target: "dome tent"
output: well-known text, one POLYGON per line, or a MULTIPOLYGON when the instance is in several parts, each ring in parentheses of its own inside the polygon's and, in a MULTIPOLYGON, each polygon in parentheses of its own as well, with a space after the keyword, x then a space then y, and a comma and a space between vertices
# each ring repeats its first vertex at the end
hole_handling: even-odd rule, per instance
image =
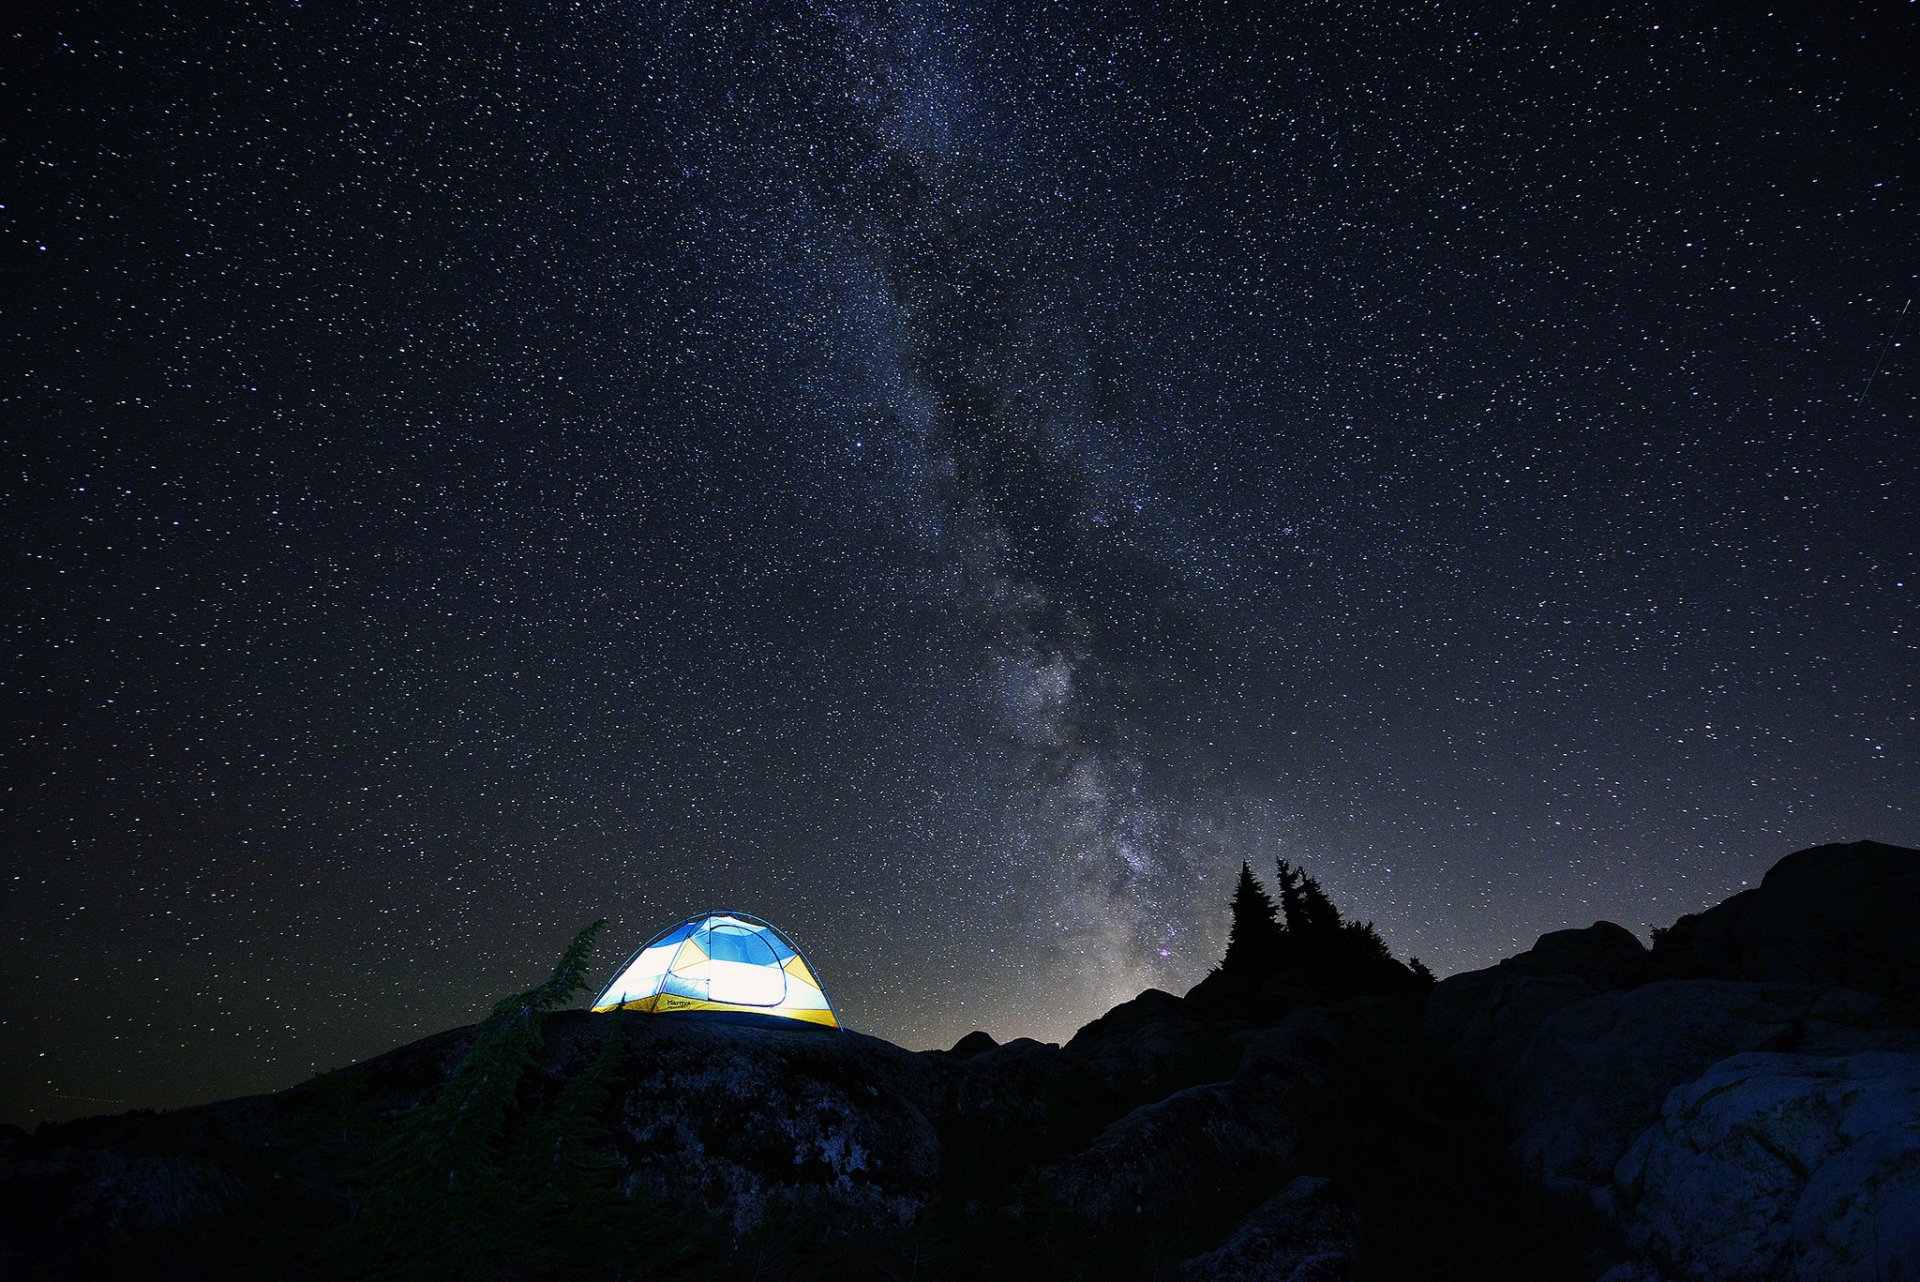
POLYGON ((796 1021, 837 1029, 839 1024, 831 1003, 798 950, 768 922, 738 911, 695 914, 653 937, 635 953, 593 1001, 592 1011, 634 1010, 655 1013, 722 1015, 738 1019, 796 1021))

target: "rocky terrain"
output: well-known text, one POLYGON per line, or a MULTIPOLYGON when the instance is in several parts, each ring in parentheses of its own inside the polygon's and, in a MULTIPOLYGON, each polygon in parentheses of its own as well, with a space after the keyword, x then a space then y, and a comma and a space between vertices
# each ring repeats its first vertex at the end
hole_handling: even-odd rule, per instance
MULTIPOLYGON (((1117 1277, 1215 1279, 1596 1279, 1624 1282, 1915 1278, 1920 1267, 1920 852, 1859 842, 1804 851, 1779 862, 1760 886, 1659 932, 1652 948, 1608 922, 1547 935, 1521 956, 1431 985, 1398 964, 1358 973, 1223 968, 1183 997, 1151 990, 1099 1017, 1064 1046, 970 1035, 950 1050, 913 1053, 871 1036, 562 1011, 543 1016, 532 1062, 511 1081, 501 1170, 543 1172, 485 1204, 543 1244, 486 1267, 500 1277, 704 1277, 718 1263, 751 1277, 1117 1277)), ((383 1144, 446 1084, 476 1043, 473 1029, 440 1035, 282 1093, 167 1113, 89 1119, 9 1134, 0 1153, 0 1277, 426 1276, 437 1257, 387 1255, 362 1232, 382 1181, 383 1144)), ((428 1223, 441 1191, 411 1191, 428 1223)))
POLYGON ((1445 1044, 1458 1071, 1498 1107, 1511 1136, 1511 1155, 1528 1186, 1544 1193, 1563 1217, 1592 1221, 1620 1260, 1609 1282, 1728 1279, 1858 1280, 1920 1277, 1920 968, 1920 852, 1865 842, 1804 850, 1777 863, 1759 886, 1658 933, 1652 950, 1610 922, 1546 935, 1528 952, 1489 969, 1441 981, 1428 1003, 1424 1029, 1445 1044))

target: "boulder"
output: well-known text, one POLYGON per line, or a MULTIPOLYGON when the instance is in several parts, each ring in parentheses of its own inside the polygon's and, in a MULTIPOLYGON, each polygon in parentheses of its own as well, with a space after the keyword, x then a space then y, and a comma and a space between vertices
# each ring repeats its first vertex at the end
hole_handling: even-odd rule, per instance
POLYGON ((1318 1086, 1326 1081, 1339 1054, 1339 1037, 1330 1014, 1322 1008, 1308 1008, 1289 1015, 1276 1027, 1243 1033, 1233 1041, 1240 1052, 1236 1075, 1243 1077, 1272 1076, 1318 1086))
POLYGON ((1647 1130, 1618 1165, 1615 1176, 1619 1212, 1629 1244, 1684 1282, 1733 1282, 1790 1279, 1794 1282, 1868 1282, 1920 1276, 1920 1056, 1876 1052, 1834 1058, 1751 1052, 1729 1058, 1667 1096, 1659 1123, 1647 1130))
MULTIPOLYGON (((1615 923, 1600 921, 1587 928, 1557 931, 1541 936, 1532 948, 1486 969, 1452 976, 1436 984, 1427 1004, 1426 1030, 1432 1035, 1454 1042, 1468 1034, 1476 1019, 1491 1004, 1510 1007, 1509 1024, 1519 1010, 1532 1013, 1523 1023, 1525 1033, 1560 1005, 1595 993, 1628 989, 1653 978, 1649 952, 1632 933, 1615 923), (1516 995, 1515 988, 1524 988, 1530 991, 1516 995)), ((1483 1041, 1492 1034, 1484 1027, 1475 1034, 1483 1041)))
POLYGON ((1042 1171, 1035 1184, 1046 1199, 1094 1228, 1104 1228, 1152 1217, 1182 1217, 1212 1213, 1246 1189, 1262 1173, 1278 1171, 1294 1152, 1296 1129, 1288 1093, 1270 1083, 1242 1079, 1192 1087, 1157 1102, 1136 1108, 1102 1131, 1086 1149, 1042 1171))
POLYGON ((1685 916, 1659 935, 1652 957, 1665 974, 1838 986, 1897 997, 1920 1005, 1920 897, 1920 851, 1869 841, 1815 847, 1789 856, 1772 867, 1758 887, 1740 893, 1702 913, 1685 916))
POLYGON ((1158 989, 1149 989, 1082 1027, 1062 1050, 1102 1085, 1136 1102, 1161 1098, 1176 1090, 1220 1075, 1207 1029, 1181 998, 1158 989))
POLYGON ((1542 935, 1531 950, 1510 961, 1508 968, 1526 974, 1578 976, 1601 991, 1630 989, 1652 978, 1649 950, 1633 933, 1618 924, 1602 920, 1586 928, 1561 930, 1542 935))
POLYGON ((928 1111, 940 1119, 988 1117, 1004 1128, 1025 1130, 1048 1125, 1049 1114, 1075 1098, 1087 1096, 1091 1084, 1083 1070, 1064 1055, 1058 1045, 1021 1038, 977 1052, 933 1075, 937 1098, 928 1111))
POLYGON ((1887 1026, 1878 1018, 1885 1001, 1872 995, 1798 986, 1689 980, 1655 982, 1630 991, 1603 994, 1567 1005, 1546 1018, 1515 1062, 1489 1066, 1501 1089, 1491 1097, 1515 1129, 1514 1151, 1524 1170, 1550 1190, 1605 1204, 1616 1163, 1641 1132, 1658 1119, 1668 1091, 1695 1081, 1708 1067, 1736 1053, 1765 1049, 1837 1054, 1873 1049, 1920 1049, 1913 1032, 1887 1026))
POLYGON ((1019 1038, 957 1061, 944 1056, 928 1056, 928 1060, 946 1060, 934 1077, 936 1097, 927 1110, 939 1129, 943 1151, 943 1177, 968 1186, 976 1195, 995 1196, 1027 1170, 1085 1145, 1099 1130, 1124 1112, 1128 1104, 1092 1078, 1057 1045, 1019 1038))
POLYGON ((957 1058, 966 1059, 996 1048, 999 1044, 989 1034, 982 1030, 976 1030, 964 1036, 947 1052, 957 1058))
POLYGON ((1244 1218, 1223 1246, 1182 1263, 1178 1276, 1191 1282, 1346 1282, 1356 1276, 1358 1219, 1348 1198, 1329 1180, 1301 1175, 1244 1218))
POLYGON ((1911 1128, 1910 1096, 1891 1064, 1920 1053, 1920 931, 1920 853, 1871 843, 1805 850, 1780 862, 1756 888, 1659 933, 1653 951, 1610 922, 1544 936, 1527 953, 1435 986, 1423 1026, 1512 1127, 1512 1151, 1525 1175, 1564 1202, 1611 1218, 1637 1256, 1608 1276, 1629 1279, 1909 1277, 1908 1238, 1892 1226, 1920 1222, 1911 1188, 1911 1128))
POLYGON ((1426 1033, 1446 1041, 1452 1062, 1491 1099, 1506 1098, 1532 1039, 1553 1015, 1565 1008, 1607 992, 1625 991, 1647 981, 1651 974, 1648 950, 1627 929, 1603 920, 1583 929, 1562 930, 1541 936, 1533 948, 1484 970, 1453 976, 1438 983, 1429 998, 1423 1024, 1426 1033))
POLYGON ((1672 1282, 1669 1278, 1653 1266, 1642 1261, 1625 1261, 1610 1268, 1598 1278, 1596 1282, 1672 1282))
POLYGON ((1491 1099, 1505 1096, 1532 1040, 1549 1019, 1564 1008, 1598 996, 1598 991, 1578 975, 1540 976, 1515 973, 1505 976, 1476 993, 1477 1003, 1459 1023, 1433 1017, 1435 1008, 1430 1005, 1425 1028, 1447 1030, 1448 1051, 1453 1063, 1491 1099))
POLYGON ((859 1232, 911 1223, 933 1196, 940 1166, 940 1138, 926 1111, 940 1096, 924 1059, 878 1039, 846 1031, 837 1034, 662 1019, 636 1014, 579 1017, 606 1024, 558 1039, 549 1055, 563 1074, 569 1054, 585 1059, 584 1041, 624 1032, 631 1046, 615 1139, 638 1180, 675 1202, 706 1207, 735 1234, 751 1231, 770 1218, 801 1219, 830 1231, 859 1232))

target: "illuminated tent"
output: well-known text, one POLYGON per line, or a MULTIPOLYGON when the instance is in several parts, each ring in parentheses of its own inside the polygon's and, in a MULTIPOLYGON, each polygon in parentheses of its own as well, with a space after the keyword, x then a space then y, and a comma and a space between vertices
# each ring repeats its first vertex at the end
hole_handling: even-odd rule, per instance
POLYGON ((740 912, 716 912, 692 916, 649 940, 627 962, 593 1002, 593 1011, 629 1010, 802 1021, 831 1028, 839 1027, 832 1005, 798 950, 768 922, 740 912))

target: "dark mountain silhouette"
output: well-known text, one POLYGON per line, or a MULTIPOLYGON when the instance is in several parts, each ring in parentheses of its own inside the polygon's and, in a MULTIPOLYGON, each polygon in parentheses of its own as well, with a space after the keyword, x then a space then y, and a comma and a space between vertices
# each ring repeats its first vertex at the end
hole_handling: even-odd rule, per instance
POLYGON ((580 988, 590 931, 545 984, 502 1002, 485 1024, 429 1038, 282 1093, 169 1112, 86 1119, 7 1134, 0 1155, 0 1277, 705 1278, 718 1266, 752 1278, 1592 1279, 1622 1282, 1912 1278, 1920 1268, 1920 964, 1920 852, 1859 842, 1790 855, 1757 887, 1661 932, 1653 949, 1610 922, 1546 935, 1525 954, 1439 982, 1395 960, 1372 927, 1347 921, 1311 875, 1282 862, 1269 894, 1248 866, 1231 898, 1232 935, 1223 964, 1185 997, 1151 989, 1092 1021, 1063 1046, 969 1034, 951 1050, 915 1053, 855 1032, 769 1029, 554 1009, 580 988))

